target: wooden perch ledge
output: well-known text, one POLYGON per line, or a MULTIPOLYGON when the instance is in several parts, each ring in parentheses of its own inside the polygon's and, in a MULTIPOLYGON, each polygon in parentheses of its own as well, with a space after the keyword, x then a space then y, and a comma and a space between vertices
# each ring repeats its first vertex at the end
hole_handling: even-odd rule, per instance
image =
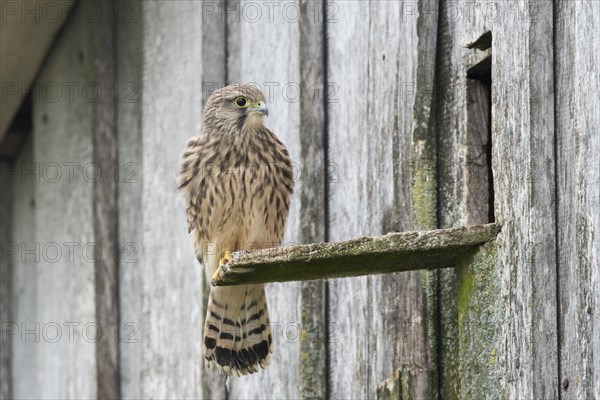
POLYGON ((392 233, 377 237, 364 237, 338 242, 308 244, 233 253, 231 261, 223 266, 214 285, 223 286, 256 283, 278 282, 348 277, 426 269, 452 267, 458 259, 475 249, 480 245, 495 239, 501 228, 497 224, 482 225, 427 231, 392 233))

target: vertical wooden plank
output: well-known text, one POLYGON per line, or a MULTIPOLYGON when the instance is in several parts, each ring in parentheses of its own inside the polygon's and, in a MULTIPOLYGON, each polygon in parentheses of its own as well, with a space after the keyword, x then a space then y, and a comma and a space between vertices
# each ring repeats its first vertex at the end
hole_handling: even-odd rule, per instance
MULTIPOLYGON (((328 241, 326 223, 326 189, 329 179, 336 179, 329 175, 330 169, 325 156, 325 109, 327 91, 330 87, 326 79, 325 63, 326 51, 324 42, 326 17, 323 12, 324 3, 313 0, 300 0, 298 4, 300 12, 299 29, 299 60, 301 97, 299 103, 300 122, 299 131, 299 142, 300 156, 297 162, 300 166, 300 173, 296 180, 296 189, 300 203, 297 231, 298 243, 308 243, 328 241)), ((303 398, 323 399, 328 396, 327 346, 329 326, 327 318, 327 283, 322 281, 300 283, 300 326, 300 376, 301 394, 303 398)))
POLYGON ((36 86, 41 90, 34 104, 34 163, 30 167, 36 176, 35 198, 40 207, 36 217, 36 237, 35 250, 39 267, 37 277, 37 316, 34 332, 39 335, 39 383, 41 396, 67 397, 82 396, 119 397, 118 360, 118 345, 111 333, 118 322, 117 297, 117 266, 113 252, 116 235, 116 193, 112 170, 116 161, 115 114, 111 92, 114 80, 113 27, 113 13, 109 3, 98 4, 98 19, 92 19, 81 16, 70 21, 43 69, 36 86), (70 224, 64 221, 68 215, 70 224), (69 335, 63 338, 63 330, 69 335))
MULTIPOLYGON (((490 29, 488 12, 497 6, 480 3, 469 9, 469 5, 444 1, 440 2, 440 29, 437 60, 436 105, 438 148, 438 209, 439 223, 441 228, 488 222, 489 192, 487 179, 491 168, 486 157, 491 106, 488 86, 468 78, 468 70, 491 54, 491 50, 468 49, 465 45, 477 39, 490 29)), ((447 269, 439 272, 439 335, 440 393, 443 398, 477 397, 481 382, 491 382, 490 374, 497 371, 489 366, 488 359, 493 359, 492 349, 495 337, 490 336, 487 325, 494 315, 494 302, 490 295, 498 292, 499 288, 489 271, 494 272, 493 266, 495 259, 489 256, 479 255, 474 259, 470 259, 455 269, 447 269), (486 288, 485 291, 473 290, 474 285, 486 288), (486 363, 478 364, 484 358, 486 363)))
MULTIPOLYGON (((452 18, 448 1, 442 0, 439 4, 439 30, 437 46, 436 79, 436 96, 437 150, 437 203, 439 222, 439 227, 446 227, 457 225, 459 216, 454 215, 456 207, 456 193, 452 185, 458 181, 454 175, 461 170, 460 166, 455 166, 455 142, 457 135, 459 110, 465 110, 457 94, 461 87, 462 79, 456 77, 456 61, 459 48, 456 42, 458 35, 457 21, 452 18), (449 209, 452 215, 449 219, 449 209)), ((460 396, 459 353, 458 313, 456 300, 457 286, 457 279, 455 270, 445 270, 439 272, 438 278, 439 282, 439 321, 438 364, 440 377, 439 392, 442 398, 454 399, 460 396)))
MULTIPOLYGON (((270 115, 265 124, 276 133, 287 146, 295 166, 295 188, 283 243, 301 243, 325 240, 324 209, 324 161, 323 146, 324 118, 324 76, 322 54, 323 21, 321 16, 322 2, 309 0, 260 3, 246 1, 228 3, 228 82, 253 82, 261 86, 269 104, 270 115)), ((325 345, 326 325, 324 297, 326 288, 322 282, 267 285, 270 318, 274 336, 275 348, 270 367, 264 372, 232 381, 230 396, 234 398, 259 398, 270 397, 293 398, 322 398, 326 396, 325 345)))
POLYGON ((201 338, 202 332, 202 270, 195 259, 187 231, 183 201, 175 190, 175 179, 180 154, 188 138, 200 131, 202 99, 202 3, 195 1, 179 1, 172 3, 146 0, 143 4, 143 41, 142 152, 143 164, 141 169, 142 189, 142 239, 140 261, 142 272, 142 297, 143 317, 140 329, 140 339, 142 343, 142 398, 196 398, 201 396, 202 360, 201 338))
MULTIPOLYGON (((413 141, 425 140, 415 128, 430 122, 422 119, 429 107, 415 94, 433 88, 422 85, 425 76, 427 53, 435 58, 435 41, 430 41, 426 29, 419 30, 419 25, 431 22, 425 12, 419 17, 417 5, 413 8, 396 1, 370 2, 336 2, 338 23, 328 24, 329 80, 339 85, 338 102, 329 106, 329 159, 339 170, 339 181, 330 185, 330 239, 337 240, 365 234, 373 235, 395 230, 409 229, 415 225, 412 208, 413 186, 410 171, 413 141)), ((428 397, 431 389, 429 374, 432 368, 427 332, 425 298, 419 273, 402 274, 332 281, 330 293, 330 319, 335 328, 329 350, 331 361, 331 396, 340 398, 375 397, 377 385, 398 368, 405 366, 413 371, 412 395, 417 398, 428 397)), ((420 169, 426 187, 429 175, 420 169)))
MULTIPOLYGON (((113 1, 96 3, 99 11, 99 20, 90 23, 89 52, 88 61, 94 68, 93 78, 98 87, 104 88, 102 96, 93 102, 92 119, 92 159, 102 173, 94 182, 92 192, 94 240, 98 248, 105 250, 94 262, 95 307, 96 321, 106 334, 99 336, 96 342, 96 364, 97 394, 98 398, 120 398, 119 349, 118 337, 119 321, 119 308, 118 287, 119 269, 115 247, 118 239, 117 214, 117 184, 114 171, 117 167, 117 128, 116 97, 110 93, 115 90, 116 74, 116 33, 115 10, 113 1), (108 334, 112 330, 116 334, 108 334)), ((89 3, 83 3, 84 7, 89 3)))
POLYGON ((558 389, 556 239, 555 230, 551 228, 556 226, 554 136, 553 5, 549 2, 533 2, 520 2, 515 5, 519 18, 506 17, 493 32, 493 73, 492 106, 493 162, 497 219, 502 225, 502 231, 498 237, 498 257, 497 261, 502 289, 498 306, 505 314, 501 327, 500 356, 507 384, 506 398, 555 398, 559 396, 558 389))
MULTIPOLYGON (((414 229, 429 230, 438 228, 438 176, 436 106, 434 96, 436 63, 438 57, 436 53, 437 47, 439 11, 435 3, 425 1, 417 3, 417 11, 418 15, 416 29, 417 37, 416 74, 415 78, 412 123, 411 183, 412 197, 412 210, 414 221, 414 229)), ((440 396, 440 320, 439 315, 440 301, 439 297, 441 271, 421 271, 419 275, 423 305, 420 311, 425 319, 423 323, 426 336, 423 349, 427 356, 427 368, 408 367, 404 369, 402 380, 411 384, 407 391, 408 396, 436 398, 440 396)), ((413 15, 415 10, 408 6, 408 15, 413 15)))
POLYGON ((203 105, 206 101, 213 90, 226 84, 228 67, 227 64, 227 28, 226 15, 227 0, 211 0, 203 2, 202 11, 202 40, 203 76, 203 105))
POLYGON ((449 365, 454 369, 447 370, 444 376, 445 393, 452 393, 453 398, 478 399, 483 398, 505 398, 508 390, 507 373, 500 344, 502 339, 498 327, 505 324, 504 308, 495 306, 503 291, 496 267, 497 249, 495 243, 488 243, 483 246, 471 257, 466 258, 456 266, 456 285, 455 294, 458 337, 449 344, 458 346, 454 353, 459 360, 449 365), (454 377, 459 380, 452 387, 450 379, 454 377))
POLYGON ((600 63, 600 51, 597 44, 600 25, 600 4, 596 2, 555 2, 555 9, 555 59, 557 156, 558 236, 558 259, 560 314, 560 386, 562 399, 600 397, 600 174, 600 104, 597 96, 591 94, 600 92, 600 75, 597 67, 600 63))
MULTIPOLYGON (((226 8, 229 1, 223 0, 202 2, 202 86, 202 104, 204 105, 214 90, 226 85, 228 72, 227 59, 227 17, 226 8)), ((219 398, 227 398, 227 393, 224 378, 216 369, 203 368, 203 395, 204 399, 219 398)), ((209 290, 203 290, 202 311, 202 317, 206 316, 206 309, 208 302, 209 290)), ((206 276, 202 273, 202 288, 207 288, 208 282, 204 281, 206 276)))
POLYGON ((13 273, 11 259, 15 244, 12 238, 12 231, 14 195, 13 180, 8 174, 15 169, 13 164, 3 158, 0 162, 0 181, 2 190, 0 192, 0 400, 7 400, 13 398, 13 378, 12 373, 13 341, 19 339, 13 337, 16 326, 14 317, 12 288, 13 284, 13 273))
POLYGON ((45 64, 37 81, 38 87, 56 87, 63 89, 68 81, 74 85, 73 95, 42 95, 33 105, 33 170, 37 181, 34 190, 37 211, 35 215, 36 288, 37 310, 35 322, 40 325, 30 329, 40 331, 36 352, 39 365, 38 374, 39 396, 43 398, 70 398, 74 397, 93 398, 99 395, 98 386, 96 350, 99 331, 108 328, 98 325, 95 300, 95 265, 99 256, 110 249, 100 248, 95 236, 94 215, 94 183, 102 171, 94 161, 93 136, 96 105, 90 99, 98 100, 93 91, 87 92, 82 89, 86 82, 97 84, 96 54, 92 45, 93 26, 84 18, 73 18, 64 29, 45 64), (54 343, 59 328, 64 335, 54 343))
POLYGON ((114 4, 118 9, 117 32, 117 79, 118 97, 117 101, 118 161, 116 168, 118 187, 118 214, 119 290, 120 315, 119 332, 121 397, 125 399, 142 399, 142 335, 140 331, 143 317, 142 308, 142 295, 143 269, 140 262, 143 231, 142 219, 144 214, 142 206, 143 184, 142 173, 143 157, 142 136, 142 99, 143 41, 143 24, 142 1, 123 0, 114 4))
POLYGON ((36 261, 35 240, 35 219, 36 209, 34 192, 36 175, 25 171, 33 171, 35 167, 33 160, 33 144, 30 136, 23 147, 14 164, 14 169, 7 178, 11 180, 10 186, 12 190, 2 193, 11 193, 12 200, 11 229, 10 243, 16 247, 12 247, 9 261, 12 274, 12 322, 17 324, 15 334, 11 337, 12 357, 12 398, 18 399, 33 398, 41 398, 38 381, 39 373, 39 364, 37 354, 39 347, 35 334, 25 332, 36 332, 35 325, 39 320, 37 309, 37 296, 36 283, 38 266, 36 261))

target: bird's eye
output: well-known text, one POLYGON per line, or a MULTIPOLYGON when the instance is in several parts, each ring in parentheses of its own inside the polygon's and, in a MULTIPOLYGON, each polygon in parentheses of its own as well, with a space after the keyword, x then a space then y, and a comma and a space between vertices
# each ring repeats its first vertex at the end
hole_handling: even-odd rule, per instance
POLYGON ((239 108, 246 108, 249 104, 249 100, 244 97, 238 97, 234 100, 234 104, 239 108))

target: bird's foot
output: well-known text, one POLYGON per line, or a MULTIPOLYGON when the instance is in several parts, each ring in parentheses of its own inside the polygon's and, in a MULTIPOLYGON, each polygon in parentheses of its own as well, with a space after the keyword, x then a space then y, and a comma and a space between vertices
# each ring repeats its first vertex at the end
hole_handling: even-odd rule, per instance
POLYGON ((231 259, 231 252, 229 251, 224 251, 224 256, 220 259, 218 268, 216 270, 212 277, 211 282, 213 286, 217 286, 216 285, 219 279, 219 275, 223 268, 231 259))

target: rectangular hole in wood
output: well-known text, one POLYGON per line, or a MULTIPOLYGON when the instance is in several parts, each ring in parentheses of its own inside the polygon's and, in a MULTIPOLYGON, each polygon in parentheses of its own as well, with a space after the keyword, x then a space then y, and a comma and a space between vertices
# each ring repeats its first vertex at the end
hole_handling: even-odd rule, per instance
POLYGON ((494 201, 494 189, 492 167, 492 79, 491 73, 492 65, 492 57, 491 53, 492 41, 491 32, 487 32, 476 41, 467 47, 490 53, 467 70, 467 146, 468 150, 466 155, 467 173, 469 177, 467 185, 468 195, 467 206, 474 220, 467 222, 476 223, 495 222, 494 201))

